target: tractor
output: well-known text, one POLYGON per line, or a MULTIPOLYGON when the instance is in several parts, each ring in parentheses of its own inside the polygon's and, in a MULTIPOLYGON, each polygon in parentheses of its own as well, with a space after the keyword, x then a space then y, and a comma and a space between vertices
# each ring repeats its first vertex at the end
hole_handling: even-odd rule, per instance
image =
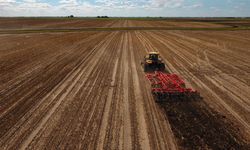
POLYGON ((141 63, 144 67, 144 71, 146 75, 146 78, 150 81, 152 93, 157 103, 158 102, 164 102, 170 100, 189 99, 201 99, 200 95, 197 91, 192 89, 185 86, 185 81, 180 77, 176 74, 171 73, 166 70, 165 68, 165 64, 161 58, 158 52, 149 52, 144 58, 144 62, 141 63))
POLYGON ((159 52, 149 52, 144 58, 144 62, 142 62, 142 64, 144 68, 144 72, 148 72, 161 71, 165 71, 165 65, 163 61, 160 57, 159 52))

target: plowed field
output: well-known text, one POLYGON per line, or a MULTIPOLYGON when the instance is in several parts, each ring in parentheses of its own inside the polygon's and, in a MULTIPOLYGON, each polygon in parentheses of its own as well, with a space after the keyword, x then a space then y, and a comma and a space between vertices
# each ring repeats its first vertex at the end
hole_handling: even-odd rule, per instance
MULTIPOLYGON (((12 18, 0 18, 0 29, 55 29, 66 29, 74 29, 78 28, 97 27, 99 28, 104 27, 157 27, 162 27, 171 28, 175 27, 198 28, 212 28, 227 27, 229 26, 221 24, 210 22, 189 21, 185 21, 179 20, 180 21, 168 20, 128 20, 122 19, 118 20, 110 19, 93 19, 95 18, 89 19, 72 19, 64 18, 58 19, 52 18, 48 19, 44 18, 31 19, 27 18, 18 18, 20 19, 12 18)), ((238 23, 241 22, 240 20, 238 23)))
POLYGON ((250 88, 250 31, 244 31, 115 31, 89 32, 60 33, 0 34, 0 149, 7 149, 153 149, 248 149, 250 138, 250 98, 249 94, 250 88), (198 90, 202 95, 202 100, 181 100, 175 99, 169 102, 159 104, 155 102, 151 94, 151 88, 141 66, 141 61, 147 52, 156 50, 160 52, 166 63, 168 71, 179 74, 186 81, 188 86, 198 90))

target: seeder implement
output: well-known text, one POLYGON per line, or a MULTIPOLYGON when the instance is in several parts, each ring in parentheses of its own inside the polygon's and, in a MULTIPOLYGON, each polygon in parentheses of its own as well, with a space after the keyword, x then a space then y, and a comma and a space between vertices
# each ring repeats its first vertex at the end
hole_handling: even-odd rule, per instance
POLYGON ((180 99, 186 98, 191 99, 192 97, 192 99, 198 96, 199 98, 199 93, 196 91, 190 88, 186 88, 185 83, 178 75, 174 74, 169 74, 157 71, 153 73, 147 73, 146 76, 149 81, 150 81, 152 88, 152 92, 155 97, 156 97, 156 101, 162 101, 180 99))

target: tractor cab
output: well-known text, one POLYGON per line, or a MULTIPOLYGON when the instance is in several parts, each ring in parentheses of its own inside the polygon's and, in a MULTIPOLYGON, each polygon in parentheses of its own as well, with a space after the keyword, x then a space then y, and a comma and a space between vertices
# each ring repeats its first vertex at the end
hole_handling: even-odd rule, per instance
POLYGON ((153 52, 149 53, 149 59, 153 61, 158 61, 159 55, 159 53, 157 52, 153 52))
POLYGON ((148 60, 152 61, 153 62, 157 62, 159 58, 159 53, 157 52, 149 52, 148 55, 146 55, 145 59, 148 60))

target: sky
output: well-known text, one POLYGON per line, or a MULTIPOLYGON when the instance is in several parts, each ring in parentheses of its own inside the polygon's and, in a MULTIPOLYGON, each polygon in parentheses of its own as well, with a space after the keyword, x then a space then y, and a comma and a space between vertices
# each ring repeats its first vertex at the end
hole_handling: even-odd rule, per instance
POLYGON ((250 17, 250 0, 0 0, 0 16, 67 16, 71 15, 78 16, 95 16, 102 15, 118 17, 143 17, 147 16, 154 17, 158 16, 165 17, 250 17))

